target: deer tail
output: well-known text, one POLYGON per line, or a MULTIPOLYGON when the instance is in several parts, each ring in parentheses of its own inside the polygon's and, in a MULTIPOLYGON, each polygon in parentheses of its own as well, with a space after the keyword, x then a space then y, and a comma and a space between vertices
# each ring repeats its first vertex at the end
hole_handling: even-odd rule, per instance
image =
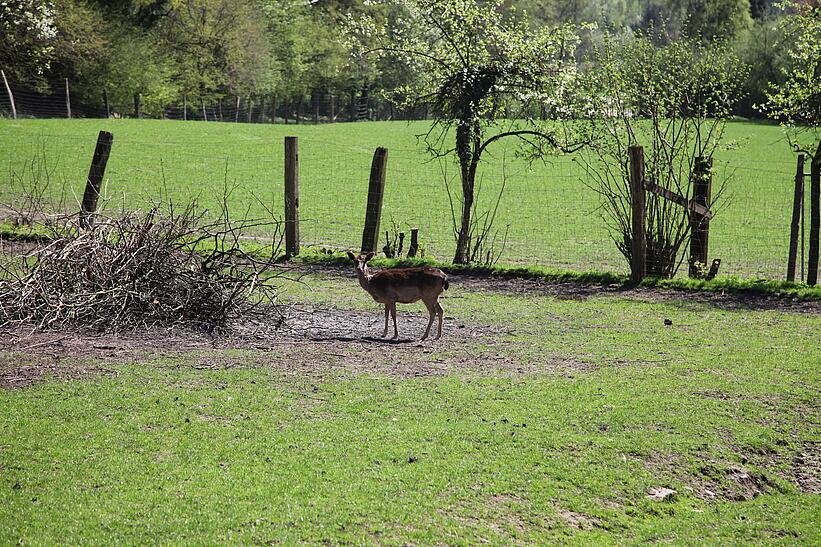
POLYGON ((449 282, 446 277, 443 284, 444 290, 447 290, 449 287, 449 282))

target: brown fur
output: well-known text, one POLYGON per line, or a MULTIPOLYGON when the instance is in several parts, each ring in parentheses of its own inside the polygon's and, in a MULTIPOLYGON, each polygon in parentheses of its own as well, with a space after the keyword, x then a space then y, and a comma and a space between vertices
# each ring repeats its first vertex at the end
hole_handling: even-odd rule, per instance
POLYGON ((373 257, 373 253, 363 256, 355 256, 349 251, 348 255, 356 264, 357 275, 362 288, 368 292, 376 302, 385 304, 385 328, 382 336, 387 336, 388 326, 388 316, 392 315, 394 326, 394 338, 398 337, 396 318, 396 303, 411 303, 423 300, 430 314, 428 326, 422 338, 426 339, 429 334, 434 318, 439 317, 439 328, 437 339, 442 335, 443 309, 439 301, 440 294, 449 287, 447 275, 437 268, 427 267, 387 269, 372 273, 367 266, 367 262, 373 257))

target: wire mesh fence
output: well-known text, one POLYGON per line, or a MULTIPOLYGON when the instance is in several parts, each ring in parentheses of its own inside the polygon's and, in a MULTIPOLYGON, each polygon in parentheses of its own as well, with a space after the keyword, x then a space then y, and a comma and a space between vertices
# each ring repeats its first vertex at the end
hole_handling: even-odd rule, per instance
MULTIPOLYGON (((193 200, 215 210, 226 200, 236 215, 283 214, 283 134, 300 134, 300 228, 303 244, 353 249, 361 244, 371 160, 377 145, 390 149, 378 247, 399 243, 399 234, 419 229, 421 255, 446 261, 454 256, 461 191, 456 165, 449 159, 434 160, 425 153, 413 135, 425 128, 398 123, 384 125, 346 124, 285 129, 282 122, 321 122, 383 115, 386 119, 424 117, 418 112, 400 112, 350 94, 347 98, 325 91, 298 103, 273 97, 228 97, 214 101, 183 97, 179 103, 150 115, 172 119, 266 123, 266 127, 253 130, 226 130, 227 124, 180 124, 174 131, 150 121, 143 129, 116 130, 105 179, 104 200, 108 207, 135 208, 156 200, 183 203, 193 200)), ((520 159, 513 144, 494 146, 483 162, 477 180, 477 204, 474 216, 474 231, 484 239, 473 254, 479 261, 521 265, 538 265, 576 271, 630 272, 629 263, 615 244, 621 237, 606 220, 600 195, 593 189, 579 156, 551 156, 533 164, 520 159)), ((782 280, 786 271, 795 166, 788 154, 777 159, 727 153, 713 162, 714 188, 725 187, 714 204, 715 216, 710 222, 708 257, 722 259, 721 274, 782 280)), ((73 121, 68 125, 45 125, 0 132, 6 167, 3 203, 26 207, 19 195, 37 193, 70 207, 79 206, 96 136, 90 120, 73 121)), ((57 81, 41 92, 10 84, 9 92, 0 91, 0 114, 10 118, 12 97, 18 117, 88 118, 138 115, 138 98, 104 97, 105 101, 89 101, 87 89, 72 103, 71 82, 57 81)), ((797 266, 805 279, 806 234, 804 230, 797 266)), ((686 241, 680 249, 679 275, 687 275, 686 241)))
POLYGON ((367 120, 415 120, 427 118, 427 106, 400 109, 366 88, 345 90, 315 88, 309 95, 294 97, 269 95, 241 95, 226 93, 215 96, 181 95, 172 99, 124 93, 120 90, 102 85, 79 84, 63 79, 46 82, 36 88, 6 79, 0 90, 0 116, 10 117, 59 118, 152 118, 195 121, 248 123, 280 123, 284 124, 315 123, 367 120))
MULTIPOLYGON (((534 164, 516 157, 512 148, 498 147, 482 166, 478 179, 476 219, 479 229, 493 218, 480 258, 511 265, 538 265, 565 270, 627 273, 631 270, 613 240, 620 237, 609 229, 602 212, 600 196, 588 186, 584 168, 575 156, 555 156, 534 164)), ((284 150, 281 132, 210 133, 203 123, 193 130, 166 132, 114 131, 114 142, 106 173, 102 200, 109 210, 142 208, 153 202, 168 201, 181 204, 194 200, 216 212, 224 200, 236 215, 282 217, 284 197, 284 150)), ((712 168, 716 184, 727 184, 710 225, 709 258, 722 258, 721 274, 783 280, 786 270, 795 167, 788 162, 718 159, 712 168)), ((339 249, 358 249, 362 240, 370 168, 375 146, 338 135, 384 131, 386 124, 340 124, 348 127, 334 136, 318 131, 299 137, 299 209, 302 246, 323 246, 339 249)), ((456 167, 451 160, 433 160, 410 138, 403 145, 390 146, 378 249, 414 228, 419 230, 421 255, 446 261, 452 259, 455 248, 455 223, 460 211, 460 189, 456 167)), ((96 131, 86 122, 71 122, 56 128, 47 124, 35 130, 2 126, 2 156, 6 159, 3 204, 20 205, 20 196, 39 179, 40 193, 70 209, 78 209, 96 139, 96 131)), ((682 249, 683 263, 678 274, 687 276, 686 244, 682 249)), ((169 128, 173 122, 152 122, 169 128)), ((397 131, 410 131, 401 123, 397 131)))

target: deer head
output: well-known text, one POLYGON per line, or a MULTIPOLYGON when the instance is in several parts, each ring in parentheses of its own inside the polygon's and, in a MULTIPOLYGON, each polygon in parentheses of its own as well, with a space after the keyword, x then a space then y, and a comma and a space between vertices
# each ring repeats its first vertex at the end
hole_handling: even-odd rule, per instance
POLYGON ((360 273, 365 274, 367 271, 367 267, 366 263, 372 259, 375 255, 375 252, 370 252, 365 255, 354 255, 352 252, 348 251, 347 256, 355 263, 355 267, 358 274, 360 273))

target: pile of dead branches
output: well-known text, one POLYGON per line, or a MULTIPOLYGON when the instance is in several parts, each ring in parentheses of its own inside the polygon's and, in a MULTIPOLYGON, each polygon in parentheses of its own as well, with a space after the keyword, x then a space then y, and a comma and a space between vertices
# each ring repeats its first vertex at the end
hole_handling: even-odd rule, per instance
POLYGON ((116 217, 96 216, 91 229, 79 229, 73 218, 51 224, 49 238, 17 268, 4 268, 0 285, 0 326, 8 328, 29 325, 36 329, 56 329, 71 327, 106 331, 182 324, 210 331, 229 325, 231 321, 241 316, 268 314, 274 311, 278 282, 285 272, 275 262, 281 240, 279 225, 271 220, 230 222, 226 215, 210 220, 192 204, 182 212, 151 210, 147 212, 122 214, 116 217), (240 240, 250 229, 258 233, 264 228, 269 230, 268 239, 240 240))

